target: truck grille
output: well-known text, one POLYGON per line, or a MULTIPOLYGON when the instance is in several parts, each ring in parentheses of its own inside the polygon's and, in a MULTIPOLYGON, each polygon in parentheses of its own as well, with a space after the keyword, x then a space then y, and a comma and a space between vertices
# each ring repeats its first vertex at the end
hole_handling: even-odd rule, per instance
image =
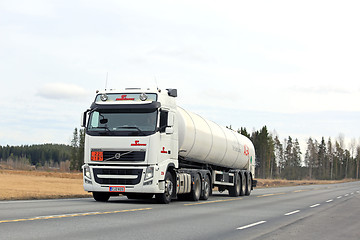
POLYGON ((139 184, 141 179, 142 173, 142 169, 108 169, 94 168, 93 171, 95 180, 98 184, 117 185, 134 185, 139 184), (108 175, 108 178, 105 176, 108 175), (128 177, 130 176, 131 178, 128 177))
POLYGON ((144 161, 145 159, 145 151, 104 151, 103 154, 103 160, 106 161, 144 161))

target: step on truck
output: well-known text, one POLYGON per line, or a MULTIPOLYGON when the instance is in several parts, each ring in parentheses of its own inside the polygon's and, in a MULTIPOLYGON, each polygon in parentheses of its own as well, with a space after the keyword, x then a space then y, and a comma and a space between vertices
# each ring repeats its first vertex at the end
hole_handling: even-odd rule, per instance
POLYGON ((130 199, 149 199, 155 197, 158 203, 168 203, 175 199, 196 201, 201 200, 207 200, 216 186, 220 192, 228 190, 230 196, 235 197, 245 195, 250 195, 252 189, 256 186, 255 173, 255 151, 252 142, 246 137, 232 130, 228 129, 176 105, 177 89, 153 89, 127 88, 122 90, 97 91, 95 99, 91 106, 82 116, 82 125, 85 129, 85 149, 83 171, 83 183, 85 191, 92 192, 95 201, 108 201, 111 196, 125 195, 130 199))

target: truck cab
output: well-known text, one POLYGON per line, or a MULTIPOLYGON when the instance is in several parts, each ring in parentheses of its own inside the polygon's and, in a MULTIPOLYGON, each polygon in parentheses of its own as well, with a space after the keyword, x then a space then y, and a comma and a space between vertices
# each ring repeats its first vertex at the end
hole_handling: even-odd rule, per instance
POLYGON ((176 89, 168 89, 164 91, 157 89, 128 88, 120 91, 112 90, 97 92, 95 99, 88 110, 83 114, 82 125, 85 129, 85 149, 83 170, 84 176, 83 182, 85 191, 92 192, 96 201, 107 201, 110 196, 122 194, 126 195, 130 198, 152 198, 155 193, 162 198, 164 193, 169 188, 173 191, 170 195, 174 194, 174 180, 176 176, 171 176, 171 182, 164 181, 169 168, 174 169, 178 167, 178 144, 177 140, 178 130, 175 116, 176 112, 175 98, 177 94, 176 89))

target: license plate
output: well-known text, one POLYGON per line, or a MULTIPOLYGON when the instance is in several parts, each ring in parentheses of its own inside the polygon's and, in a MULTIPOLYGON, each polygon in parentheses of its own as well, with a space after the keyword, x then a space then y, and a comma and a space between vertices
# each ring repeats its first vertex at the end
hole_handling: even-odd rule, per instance
POLYGON ((125 187, 123 186, 110 186, 109 189, 110 192, 125 192, 125 187))

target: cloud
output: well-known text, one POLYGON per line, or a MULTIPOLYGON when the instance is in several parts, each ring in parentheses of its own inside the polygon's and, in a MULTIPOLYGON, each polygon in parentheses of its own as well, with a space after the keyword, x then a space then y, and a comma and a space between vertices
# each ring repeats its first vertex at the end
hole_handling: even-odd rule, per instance
POLYGON ((289 88, 293 91, 296 91, 308 93, 321 94, 349 94, 352 92, 348 89, 342 88, 341 87, 327 86, 310 86, 308 87, 293 87, 289 88))
POLYGON ((39 90, 38 88, 37 96, 38 96, 49 99, 63 99, 67 100, 76 99, 86 96, 87 94, 86 90, 78 86, 73 84, 61 83, 50 83, 43 85, 39 90))

